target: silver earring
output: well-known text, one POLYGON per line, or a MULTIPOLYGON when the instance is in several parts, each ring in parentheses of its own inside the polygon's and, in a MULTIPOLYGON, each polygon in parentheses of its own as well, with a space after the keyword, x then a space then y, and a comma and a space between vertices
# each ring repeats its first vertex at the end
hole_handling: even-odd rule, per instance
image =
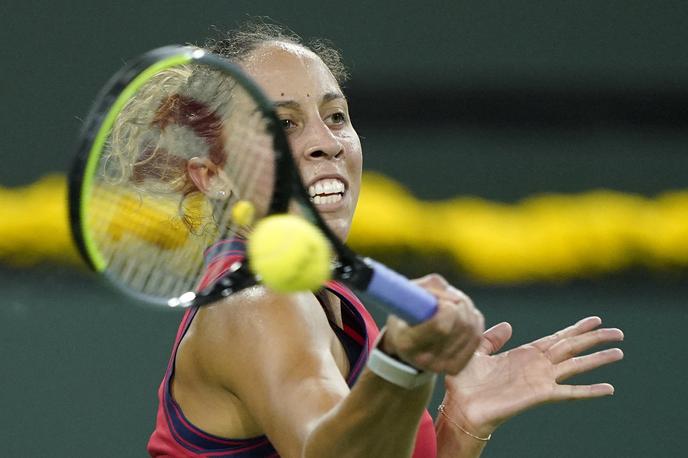
POLYGON ((226 198, 227 194, 226 191, 222 190, 218 190, 215 194, 215 198, 218 199, 222 199, 226 198))

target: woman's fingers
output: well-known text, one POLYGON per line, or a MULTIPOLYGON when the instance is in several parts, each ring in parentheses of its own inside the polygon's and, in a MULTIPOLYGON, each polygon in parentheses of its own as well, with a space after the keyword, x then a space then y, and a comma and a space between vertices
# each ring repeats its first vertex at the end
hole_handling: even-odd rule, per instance
POLYGON ((566 338, 578 335, 589 331, 598 327, 602 322, 601 318, 594 316, 590 316, 582 319, 576 323, 551 335, 544 337, 533 342, 532 345, 544 352, 553 345, 566 338))
POLYGON ((438 302, 438 309, 435 315, 430 320, 416 325, 410 326, 397 318, 390 318, 388 325, 392 320, 398 329, 404 330, 397 343, 401 352, 412 349, 422 350, 447 346, 447 341, 456 338, 456 336, 467 332, 480 335, 483 331, 484 321, 482 315, 466 295, 457 299, 448 300, 441 298, 438 302))
POLYGON ((489 355, 498 352, 503 346, 512 336, 512 326, 507 322, 503 322, 493 326, 483 333, 480 345, 476 351, 480 353, 489 355))
POLYGON ((606 343, 622 341, 624 337, 623 333, 620 329, 614 328, 595 329, 594 330, 560 340, 548 348, 544 353, 553 364, 556 364, 574 357, 587 350, 595 346, 606 343))
POLYGON ((623 359, 624 355, 622 350, 617 348, 613 348, 587 355, 568 359, 555 366, 556 374, 556 381, 559 382, 567 379, 573 376, 581 374, 597 368, 623 359))
POLYGON ((434 289, 443 290, 450 286, 449 282, 445 278, 440 275, 436 273, 432 273, 419 278, 412 281, 416 283, 424 288, 428 289, 432 288, 434 289))
POLYGON ((462 340, 458 340, 452 345, 438 352, 431 353, 429 352, 422 353, 415 358, 420 362, 425 361, 427 369, 436 372, 443 372, 450 375, 454 375, 464 368, 473 355, 477 344, 477 338, 466 338, 462 340))
POLYGON ((559 401, 574 400, 588 399, 612 395, 614 394, 614 388, 611 384, 605 383, 598 383, 600 384, 584 385, 556 385, 551 396, 550 401, 555 402, 559 401))
POLYGON ((421 361, 430 359, 431 361, 428 366, 429 370, 436 372, 457 373, 470 359, 480 342, 480 338, 483 327, 483 317, 473 306, 469 299, 462 299, 462 302, 456 302, 440 300, 440 309, 445 311, 444 316, 437 317, 443 322, 435 324, 440 331, 429 331, 437 337, 431 341, 429 346, 421 347, 424 351, 422 355, 418 355, 421 361))
MULTIPOLYGON (((453 288, 438 290, 426 286, 427 290, 438 297, 438 311, 429 321, 412 326, 394 317, 389 317, 387 325, 387 334, 383 342, 384 350, 391 354, 396 354, 402 359, 419 368, 436 372, 456 373, 468 362, 479 344, 484 327, 484 319, 481 313, 477 310, 468 296, 453 288)), ((441 284, 441 280, 435 280, 436 284, 441 284)))

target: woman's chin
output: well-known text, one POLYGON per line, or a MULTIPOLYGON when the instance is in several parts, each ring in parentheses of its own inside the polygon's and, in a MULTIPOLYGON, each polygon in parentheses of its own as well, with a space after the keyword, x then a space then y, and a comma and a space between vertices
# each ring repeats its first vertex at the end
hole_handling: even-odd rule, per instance
POLYGON ((346 241, 350 231, 351 221, 347 218, 329 218, 326 216, 324 216, 324 220, 327 225, 332 232, 342 241, 346 241))

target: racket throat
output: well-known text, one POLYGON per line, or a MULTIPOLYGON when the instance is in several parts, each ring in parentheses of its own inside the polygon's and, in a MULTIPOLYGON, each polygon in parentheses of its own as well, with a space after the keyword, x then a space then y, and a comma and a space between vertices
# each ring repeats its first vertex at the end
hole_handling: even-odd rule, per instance
POLYGON ((334 278, 338 279, 359 290, 365 291, 372 280, 373 272, 367 261, 367 258, 361 258, 355 255, 343 263, 338 261, 334 264, 333 269, 334 278))
POLYGON ((193 298, 192 302, 185 306, 200 306, 215 302, 243 289, 256 285, 258 283, 256 278, 249 268, 248 263, 245 259, 244 261, 237 261, 227 273, 219 279, 209 288, 201 292, 193 298))

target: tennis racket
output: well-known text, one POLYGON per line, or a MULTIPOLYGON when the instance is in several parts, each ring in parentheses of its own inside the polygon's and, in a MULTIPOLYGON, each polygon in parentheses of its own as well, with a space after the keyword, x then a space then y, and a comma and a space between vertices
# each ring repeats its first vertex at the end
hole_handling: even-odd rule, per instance
POLYGON ((437 310, 436 298, 403 276, 372 259, 361 257, 340 241, 320 217, 302 183, 272 103, 236 64, 196 47, 170 46, 150 51, 127 64, 112 77, 97 96, 80 134, 78 152, 69 177, 69 212, 73 238, 88 265, 126 293, 146 302, 169 306, 203 305, 260 282, 251 269, 251 258, 243 257, 208 290, 196 291, 207 270, 203 255, 207 248, 227 240, 247 238, 256 223, 267 216, 296 210, 324 234, 333 248, 332 277, 378 300, 394 314, 412 324, 428 320, 437 310))

